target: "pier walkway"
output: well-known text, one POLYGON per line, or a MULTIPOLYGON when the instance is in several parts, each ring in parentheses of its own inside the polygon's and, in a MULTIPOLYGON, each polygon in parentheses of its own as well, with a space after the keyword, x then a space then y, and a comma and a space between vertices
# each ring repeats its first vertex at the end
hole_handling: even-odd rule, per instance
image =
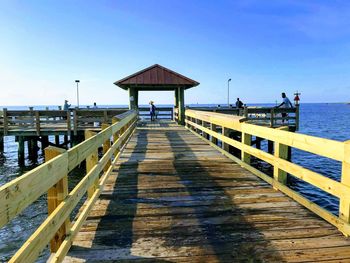
POLYGON ((229 158, 187 129, 170 121, 162 121, 154 123, 140 122, 106 181, 101 193, 82 227, 76 236, 64 262, 92 262, 107 261, 120 262, 239 262, 350 262, 350 241, 336 228, 281 192, 276 190, 270 185, 229 158))

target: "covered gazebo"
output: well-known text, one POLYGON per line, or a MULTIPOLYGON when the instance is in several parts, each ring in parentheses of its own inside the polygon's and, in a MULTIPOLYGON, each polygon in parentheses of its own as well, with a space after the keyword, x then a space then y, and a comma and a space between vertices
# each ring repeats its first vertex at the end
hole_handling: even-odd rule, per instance
POLYGON ((174 91, 175 99, 175 107, 179 109, 179 123, 184 124, 184 112, 185 108, 184 103, 184 90, 197 86, 200 83, 182 75, 162 66, 156 64, 151 66, 115 82, 114 84, 125 90, 129 90, 129 109, 138 109, 138 91, 174 91))

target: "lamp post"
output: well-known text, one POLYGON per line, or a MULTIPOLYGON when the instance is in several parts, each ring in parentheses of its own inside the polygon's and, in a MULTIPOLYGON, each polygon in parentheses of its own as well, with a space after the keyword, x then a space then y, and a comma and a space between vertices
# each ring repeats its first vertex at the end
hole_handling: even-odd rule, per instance
POLYGON ((228 82, 227 86, 228 84, 228 96, 227 100, 228 108, 230 106, 229 101, 229 86, 231 79, 232 78, 228 79, 227 84, 228 82))
POLYGON ((79 85, 78 87, 80 80, 75 80, 75 81, 77 85, 77 105, 79 109, 79 85))

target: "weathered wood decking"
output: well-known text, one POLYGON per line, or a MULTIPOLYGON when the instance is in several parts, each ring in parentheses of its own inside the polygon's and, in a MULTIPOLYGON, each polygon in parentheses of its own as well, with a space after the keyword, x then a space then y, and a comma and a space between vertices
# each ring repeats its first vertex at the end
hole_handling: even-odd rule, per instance
POLYGON ((65 262, 101 261, 172 262, 338 262, 350 262, 350 242, 335 228, 280 192, 274 190, 271 186, 229 159, 181 126, 171 122, 140 124, 129 142, 112 174, 109 178, 104 190, 76 238, 65 262))

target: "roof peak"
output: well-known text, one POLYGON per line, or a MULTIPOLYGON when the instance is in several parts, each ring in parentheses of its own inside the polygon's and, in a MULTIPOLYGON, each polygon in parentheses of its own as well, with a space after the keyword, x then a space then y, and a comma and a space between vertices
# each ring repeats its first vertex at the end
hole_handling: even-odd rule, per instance
POLYGON ((113 83, 123 89, 127 89, 131 87, 136 86, 140 89, 145 88, 151 86, 156 90, 159 86, 159 90, 172 89, 180 86, 186 88, 190 88, 199 85, 199 83, 181 74, 171 70, 159 64, 155 64, 150 66, 135 73, 113 83))

